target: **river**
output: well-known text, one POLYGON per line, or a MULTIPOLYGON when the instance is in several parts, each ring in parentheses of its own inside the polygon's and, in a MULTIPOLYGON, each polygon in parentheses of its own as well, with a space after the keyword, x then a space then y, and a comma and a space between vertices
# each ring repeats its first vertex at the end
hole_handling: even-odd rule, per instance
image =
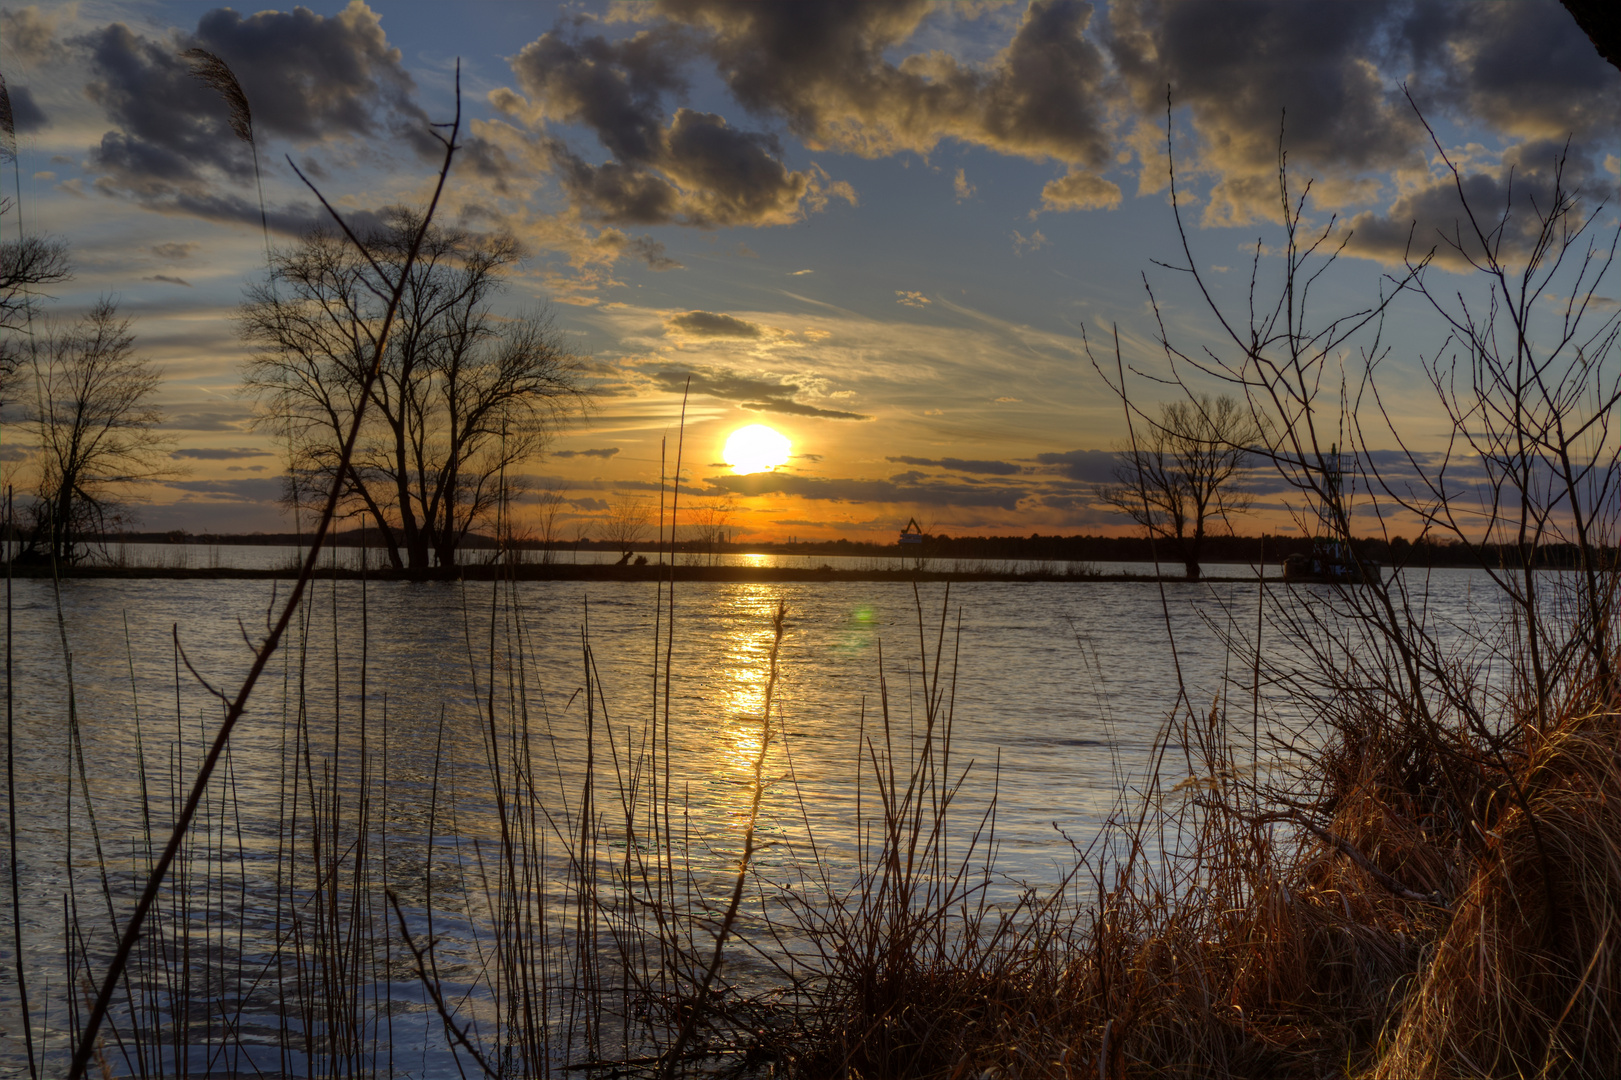
MULTIPOLYGON (((259 931, 273 926, 300 796, 330 810, 339 863, 370 837, 382 853, 353 891, 397 889, 417 925, 431 906, 434 873, 465 877, 499 839, 497 820, 510 811, 489 780, 507 752, 531 757, 521 784, 506 775, 503 799, 519 789, 539 811, 555 880, 533 882, 566 910, 566 847, 577 838, 589 754, 605 861, 642 841, 613 825, 615 801, 661 800, 683 844, 683 870, 708 896, 736 861, 762 738, 767 740, 756 871, 763 881, 789 882, 816 843, 817 859, 837 880, 850 880, 859 857, 858 812, 873 820, 874 771, 886 744, 903 769, 929 737, 938 755, 949 720, 949 775, 964 777, 949 835, 959 859, 994 801, 994 834, 982 833, 975 864, 996 855, 983 895, 998 903, 1060 878, 1142 779, 1182 686, 1201 715, 1225 694, 1236 738, 1252 737, 1250 673, 1222 640, 1256 633, 1257 583, 981 582, 913 587, 900 583, 687 584, 670 594, 653 583, 370 583, 317 581, 293 634, 257 688, 185 865, 208 897, 202 936, 236 933, 236 970, 267 947, 251 945, 247 911, 262 909, 259 931), (787 612, 772 684, 773 613, 780 602, 787 612), (769 727, 762 723, 768 682, 774 695, 769 727)), ((210 688, 234 692, 287 588, 285 581, 69 580, 13 583, 13 730, 19 892, 34 1034, 54 1062, 65 1052, 64 964, 71 947, 102 957, 144 871, 149 832, 159 840, 224 708, 210 688), (64 904, 74 904, 84 941, 66 940, 64 904), (107 866, 115 913, 102 900, 101 865, 107 866), (79 745, 69 725, 69 666, 79 745)), ((228 1041, 204 1024, 167 1066, 202 1070, 234 1053, 232 1068, 315 1069, 285 1049, 287 1022, 259 1019, 228 1041)), ((444 1069, 444 1044, 410 979, 394 976, 380 993, 411 1004, 388 1037, 390 1069, 406 1076, 444 1069)), ((1427 582, 1434 618, 1456 628, 1479 619, 1480 574, 1439 570, 1427 582)), ((438 933, 446 965, 477 952, 477 903, 447 901, 438 933)), ((0 1071, 21 1072, 17 996, 9 977, 0 991, 0 1071)), ((764 918, 764 902, 751 897, 743 930, 764 918)), ((1272 707, 1269 723, 1310 719, 1272 707)), ((12 968, 10 915, 1 949, 12 968)), ((1262 638, 1275 657, 1289 644, 1262 638)))

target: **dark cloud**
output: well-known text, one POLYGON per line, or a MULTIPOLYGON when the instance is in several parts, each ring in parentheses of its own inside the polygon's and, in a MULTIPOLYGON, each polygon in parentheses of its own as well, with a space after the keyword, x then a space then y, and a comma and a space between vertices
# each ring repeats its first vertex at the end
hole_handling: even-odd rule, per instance
POLYGON ((911 53, 894 59, 934 7, 923 0, 890 3, 790 4, 735 4, 712 0, 667 0, 658 7, 664 15, 704 35, 704 44, 736 98, 751 111, 781 118, 807 145, 877 157, 905 150, 927 154, 945 138, 1024 157, 1100 166, 1112 153, 1104 122, 1106 70, 1102 53, 1086 35, 1093 5, 1075 0, 1037 0, 1028 7, 1011 42, 988 67, 973 66, 937 51, 911 53))
POLYGON ((1287 107, 1286 144, 1291 160, 1314 170, 1344 174, 1411 163, 1422 132, 1398 87, 1379 70, 1392 56, 1393 0, 1340 4, 1304 4, 1266 0, 1240 0, 1218 4, 1177 3, 1170 0, 1125 0, 1110 9, 1110 47, 1134 103, 1148 118, 1164 116, 1167 88, 1175 105, 1189 109, 1201 144, 1201 166, 1219 174, 1205 220, 1240 221, 1269 210, 1277 197, 1276 168, 1279 137, 1287 107))
POLYGON ((181 278, 175 276, 160 274, 146 276, 143 280, 172 284, 191 288, 191 283, 181 278))
MULTIPOLYGON (((389 47, 377 15, 358 2, 335 15, 322 17, 304 8, 244 16, 223 6, 202 15, 194 33, 177 31, 162 39, 149 38, 122 24, 111 24, 70 42, 87 58, 92 76, 85 91, 115 126, 89 154, 103 192, 130 196, 155 209, 213 219, 258 222, 258 203, 216 190, 220 180, 245 188, 254 175, 251 149, 233 134, 221 96, 193 76, 182 51, 200 47, 221 56, 235 73, 251 106, 256 137, 273 135, 303 146, 347 139, 400 147, 434 158, 440 152, 397 49, 389 47)), ((467 161, 480 172, 518 167, 472 134, 465 139, 467 161)), ((271 226, 291 233, 319 219, 311 211, 284 209, 271 213, 271 226)))
MULTIPOLYGON (((689 50, 691 34, 668 23, 620 42, 559 27, 524 47, 511 63, 514 74, 545 121, 588 128, 611 157, 594 165, 556 136, 545 140, 554 168, 574 203, 588 218, 618 224, 765 225, 789 223, 844 189, 826 183, 816 170, 790 171, 782 161, 782 149, 773 135, 734 128, 720 115, 680 107, 667 119, 663 96, 685 92, 686 85, 678 70, 689 50)), ((501 97, 512 110, 523 112, 523 104, 501 97)))
POLYGON ((389 46, 377 15, 360 3, 352 3, 337 14, 326 18, 300 6, 289 12, 266 11, 246 17, 229 8, 218 8, 200 17, 194 43, 222 57, 232 67, 252 105, 255 124, 261 129, 301 141, 322 141, 336 131, 365 138, 385 133, 419 146, 431 156, 438 157, 437 144, 426 138, 427 117, 413 99, 415 84, 402 65, 400 51, 389 46))
POLYGON ((1067 452, 1037 454, 1036 462, 1049 466, 1071 479, 1094 483, 1113 483, 1115 479, 1114 472, 1117 462, 1116 456, 1112 451, 1092 450, 1076 450, 1067 452))
POLYGON ((198 250, 200 245, 193 242, 167 242, 154 245, 150 249, 154 254, 171 261, 180 261, 188 258, 198 250))
POLYGON ((839 410, 825 409, 789 400, 765 399, 767 400, 738 402, 739 407, 746 410, 831 419, 855 421, 868 421, 874 419, 871 415, 839 410))
POLYGON ((889 461, 910 465, 932 467, 960 472, 1005 476, 1018 474, 1023 470, 1016 463, 990 460, 975 460, 952 458, 930 459, 908 456, 888 457, 889 461))
POLYGON ((1527 254, 1540 232, 1540 216, 1552 203, 1556 177, 1566 193, 1581 192, 1583 205, 1590 207, 1615 195, 1613 179, 1579 147, 1568 150, 1562 140, 1532 140, 1507 150, 1500 167, 1467 172, 1459 183, 1447 172, 1406 193, 1383 212, 1365 211, 1348 222, 1352 234, 1347 251, 1394 264, 1410 257, 1416 261, 1434 249, 1437 263, 1455 270, 1468 269, 1468 261, 1485 255, 1475 222, 1497 247, 1499 257, 1511 263, 1527 254))
POLYGON ((727 315, 698 310, 672 316, 666 320, 667 331, 676 331, 687 337, 757 339, 762 336, 763 330, 761 326, 727 315))
POLYGON ((593 219, 616 224, 658 225, 680 224, 704 227, 759 226, 791 223, 802 218, 802 202, 821 187, 814 172, 790 172, 780 159, 781 149, 774 137, 732 128, 722 116, 680 108, 663 136, 659 154, 647 163, 612 161, 593 166, 556 139, 549 142, 554 164, 575 205, 593 219))
POLYGON ((588 497, 564 500, 578 510, 590 512, 598 512, 607 510, 609 505, 606 500, 588 497))
POLYGON ((552 451, 549 456, 559 458, 590 457, 604 459, 609 459, 620 453, 620 448, 615 447, 582 450, 552 451))
POLYGON ((766 397, 788 397, 800 391, 800 386, 778 380, 749 378, 728 370, 697 367, 668 367, 655 372, 654 377, 661 390, 679 394, 690 387, 690 392, 730 400, 741 400, 766 397))
POLYGON ((1475 117, 1513 135, 1562 139, 1566 136, 1614 135, 1621 115, 1621 74, 1605 61, 1577 24, 1554 0, 1526 0, 1514 3, 1457 4, 1428 0, 1415 6, 1401 27, 1418 71, 1413 87, 1424 103, 1438 104, 1455 113, 1475 117))
POLYGON ((260 478, 256 477, 219 480, 183 480, 165 481, 165 486, 193 495, 227 499, 245 502, 275 503, 281 500, 285 492, 284 481, 279 478, 260 478))
POLYGON ((890 480, 830 479, 804 476, 779 471, 755 474, 710 477, 705 480, 709 487, 740 495, 783 494, 809 499, 857 503, 901 503, 934 506, 995 507, 1012 511, 1027 493, 1022 489, 930 483, 898 482, 890 480))
POLYGON ((803 389, 799 384, 772 378, 751 378, 723 369, 681 366, 664 368, 654 373, 655 382, 665 392, 701 394, 735 402, 741 409, 830 419, 863 421, 873 419, 868 415, 852 412, 820 408, 792 400, 803 389))
POLYGON ((271 456, 271 451, 255 448, 198 448, 194 449, 183 449, 172 452, 171 456, 175 458, 212 461, 225 460, 233 460, 256 457, 271 456))
MULTIPOLYGON (((1484 123, 1506 137, 1532 140, 1613 140, 1621 113, 1621 75, 1601 58, 1570 16, 1553 0, 1463 4, 1432 0, 1373 0, 1351 4, 1304 4, 1275 0, 1240 0, 1219 4, 1180 3, 1173 0, 1123 0, 1110 8, 1108 45, 1138 114, 1158 128, 1164 116, 1167 87, 1175 104, 1188 110, 1196 138, 1183 166, 1215 177, 1204 213, 1205 224, 1228 224, 1276 215, 1276 165, 1280 134, 1296 175, 1318 177, 1317 198, 1330 205, 1366 204, 1388 190, 1391 170, 1417 171, 1431 152, 1430 139, 1402 87, 1432 122, 1451 118, 1466 126, 1484 123)), ((1162 166, 1154 161, 1162 135, 1144 125, 1145 189, 1163 185, 1162 166)))
MULTIPOLYGON (((258 202, 241 194, 210 189, 200 184, 181 187, 145 182, 137 196, 145 207, 158 212, 232 224, 243 224, 258 229, 263 221, 270 230, 289 236, 304 236, 314 229, 334 227, 329 212, 315 203, 268 206, 262 218, 258 202)), ((359 234, 383 228, 388 212, 386 208, 351 210, 346 208, 343 212, 345 221, 359 234)), ((103 176, 96 181, 97 188, 107 194, 117 196, 132 191, 120 181, 128 179, 128 175, 120 177, 103 176)))
POLYGON ((225 106, 218 94, 190 75, 187 63, 178 54, 185 46, 176 41, 156 41, 138 34, 122 24, 111 24, 75 41, 88 55, 93 77, 85 92, 118 128, 105 134, 91 156, 94 167, 114 177, 121 186, 146 194, 183 185, 200 186, 210 168, 241 181, 252 177, 252 160, 247 147, 231 132, 225 106))
POLYGON ((662 271, 683 268, 683 264, 668 255, 664 244, 655 240, 649 236, 644 235, 633 239, 627 239, 621 247, 624 252, 640 259, 655 271, 662 271))
POLYGON ((164 425, 165 429, 183 431, 240 431, 252 417, 247 409, 240 410, 196 411, 170 415, 164 425))
POLYGON ((13 85, 7 84, 7 92, 12 110, 13 125, 16 132, 20 134, 41 130, 47 123, 47 115, 35 101, 26 85, 13 85))

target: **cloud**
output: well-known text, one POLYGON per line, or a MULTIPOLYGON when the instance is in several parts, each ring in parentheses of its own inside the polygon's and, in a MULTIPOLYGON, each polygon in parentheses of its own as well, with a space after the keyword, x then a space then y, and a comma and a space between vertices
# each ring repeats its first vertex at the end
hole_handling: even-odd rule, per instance
POLYGON ((767 399, 759 401, 746 401, 737 403, 739 407, 747 410, 830 419, 856 421, 869 421, 873 419, 871 415, 854 412, 821 408, 789 400, 767 399))
POLYGON ((994 475, 1016 475, 1022 472, 1021 466, 1010 462, 990 460, 973 460, 954 458, 930 459, 908 456, 898 456, 885 459, 894 462, 918 466, 932 467, 960 472, 994 475))
POLYGON ((1482 119, 1500 130, 1523 138, 1563 139, 1566 135, 1614 137, 1621 112, 1621 75, 1600 55, 1574 20, 1552 3, 1516 3, 1508 4, 1428 4, 1415 9, 1402 26, 1416 65, 1415 93, 1455 113, 1482 119))
POLYGON ((592 458, 609 459, 620 453, 620 448, 615 447, 579 450, 555 451, 550 452, 549 456, 557 458, 592 457, 592 458))
MULTIPOLYGON (((1400 36, 1399 10, 1393 0, 1351 4, 1307 5, 1291 3, 1187 4, 1153 0, 1127 0, 1110 8, 1110 47, 1120 75, 1141 116, 1163 122, 1167 90, 1176 107, 1189 109, 1198 139, 1198 161, 1183 164, 1212 172, 1217 179, 1205 215, 1206 224, 1237 223, 1272 214, 1277 197, 1276 169, 1280 127, 1291 159, 1310 170, 1338 175, 1413 164, 1422 131, 1396 85, 1379 70, 1381 61, 1392 65, 1400 36)), ((1145 172, 1145 188, 1155 190, 1164 179, 1145 172)))
POLYGON ((191 283, 181 278, 175 276, 160 274, 155 274, 142 278, 145 280, 166 283, 187 287, 192 287, 191 283))
POLYGON ((251 413, 246 407, 239 410, 195 411, 171 415, 164 424, 165 429, 183 431, 238 431, 246 427, 251 418, 251 413))
POLYGON ((1140 190, 1153 191, 1165 186, 1163 122, 1168 88, 1175 107, 1187 110, 1195 138, 1192 148, 1179 150, 1179 172, 1213 178, 1203 216, 1204 225, 1229 225, 1276 217, 1278 194, 1276 171, 1280 134, 1295 175, 1319 177, 1312 198, 1326 207, 1365 205, 1389 189, 1406 192, 1404 174, 1422 174, 1430 140, 1402 89, 1404 85, 1431 122, 1451 118, 1465 128, 1483 124, 1512 139, 1590 142, 1613 141, 1621 122, 1621 75, 1603 60, 1567 13, 1551 2, 1464 4, 1386 0, 1353 4, 1305 5, 1295 3, 1193 4, 1153 0, 1122 0, 1110 8, 1108 47, 1140 121, 1127 140, 1143 161, 1140 190))
POLYGON ((55 18, 42 14, 38 7, 31 5, 18 9, 0 9, 0 39, 5 40, 13 54, 32 58, 36 62, 58 60, 62 47, 56 36, 55 18))
POLYGON ((578 125, 591 130, 610 158, 594 165, 553 134, 543 140, 550 162, 576 209, 590 219, 624 225, 764 226, 790 223, 824 206, 830 196, 854 199, 854 191, 814 167, 792 172, 782 161, 782 148, 774 135, 735 128, 721 115, 682 107, 666 118, 664 94, 685 92, 686 84, 678 70, 692 35, 668 24, 621 42, 555 29, 521 49, 510 68, 533 105, 509 90, 497 95, 504 109, 544 125, 578 125))
POLYGON ((764 332, 761 326, 727 315, 698 310, 694 310, 666 318, 666 332, 673 331, 690 338, 727 339, 759 339, 764 332))
POLYGON ((44 111, 34 100, 27 86, 21 84, 13 85, 8 84, 6 88, 12 112, 12 119, 15 132, 22 134, 37 131, 45 127, 48 119, 44 111))
POLYGON ((199 249, 200 245, 194 242, 166 242, 150 246, 150 251, 162 258, 172 261, 181 261, 187 259, 199 249))
POLYGON ((764 397, 787 397, 800 391, 799 385, 770 378, 760 379, 750 378, 725 369, 680 366, 663 368, 653 375, 661 390, 679 394, 690 385, 690 392, 730 400, 742 400, 764 397))
POLYGON ((1089 173, 1072 171, 1068 175, 1045 183, 1041 193, 1042 209, 1052 211, 1068 211, 1102 209, 1117 210, 1123 196, 1117 184, 1089 173))
POLYGON ((919 292, 913 291, 895 290, 898 304, 905 306, 917 308, 923 308, 931 303, 930 299, 919 292))
MULTIPOLYGON (((878 157, 909 151, 926 155, 945 139, 1013 155, 1096 167, 1109 161, 1107 67, 1098 45, 1087 37, 1093 6, 1080 0, 1037 0, 1029 6, 1007 46, 989 64, 967 64, 937 49, 905 51, 932 8, 922 0, 836 6, 742 5, 706 0, 671 0, 620 13, 648 28, 620 41, 578 31, 584 20, 552 30, 521 50, 511 67, 525 98, 508 89, 490 95, 497 107, 537 127, 576 125, 593 133, 609 159, 593 164, 553 133, 544 138, 553 168, 578 211, 592 219, 619 224, 774 225, 796 221, 838 197, 855 204, 856 192, 815 165, 790 171, 775 135, 735 127, 719 114, 665 106, 689 90, 682 65, 705 54, 747 112, 781 123, 808 147, 878 157)), ((959 169, 953 189, 960 200, 975 190, 959 169)))
POLYGON ((1094 450, 1074 450, 1070 452, 1037 454, 1036 461, 1041 464, 1053 467, 1057 472, 1074 480, 1095 483, 1115 483, 1114 471, 1117 463, 1116 455, 1112 451, 1094 450))
POLYGON ((1471 221, 1471 215, 1488 234, 1501 226, 1501 237, 1494 237, 1500 259, 1510 264, 1529 253, 1540 232, 1540 212, 1551 204, 1556 177, 1566 192, 1580 191, 1587 207, 1613 196, 1615 187, 1604 170, 1578 147, 1567 151, 1562 140, 1533 140, 1508 149, 1499 167, 1470 171, 1459 184, 1449 172, 1439 172, 1426 183, 1403 194, 1386 211, 1365 211, 1347 222, 1351 233, 1347 251, 1394 265, 1409 257, 1417 261, 1434 248, 1437 263, 1461 272, 1485 254, 1471 221))
POLYGON ((811 269, 802 269, 791 272, 789 276, 798 276, 809 275, 815 272, 811 269))
POLYGON ((1093 5, 1075 0, 1037 0, 1027 8, 1011 41, 988 66, 970 65, 939 51, 900 53, 934 8, 924 0, 837 5, 731 4, 716 0, 665 0, 657 10, 698 34, 734 96, 753 113, 778 117, 812 149, 828 148, 875 158, 905 151, 927 155, 945 138, 1027 158, 1098 164, 1109 158, 1104 87, 1107 75, 1103 54, 1086 35, 1093 5))
MULTIPOLYGON (((227 109, 217 93, 192 76, 182 51, 198 46, 222 57, 234 71, 250 104, 257 135, 274 135, 306 147, 345 141, 404 148, 418 156, 437 156, 440 147, 430 134, 428 117, 414 100, 415 84, 383 33, 378 16, 358 0, 337 14, 323 17, 301 7, 289 12, 264 11, 247 17, 223 6, 202 14, 194 32, 175 31, 157 40, 115 22, 69 41, 88 62, 91 78, 84 91, 114 125, 89 153, 89 169, 101 174, 96 186, 106 193, 130 197, 151 208, 219 220, 258 222, 258 203, 215 190, 221 180, 244 188, 253 178, 252 152, 229 128, 227 109)), ((271 226, 287 231, 304 229, 316 219, 312 212, 284 210, 271 214, 271 226)), ((477 135, 466 135, 467 159, 487 173, 494 155, 477 135)))
POLYGON ((896 503, 937 506, 995 507, 1013 511, 1027 493, 1022 489, 939 483, 898 482, 893 480, 834 479, 811 477, 779 471, 705 478, 708 486, 739 495, 783 494, 807 499, 859 503, 896 503))
POLYGON ((964 168, 959 167, 956 171, 953 183, 953 188, 956 201, 961 202, 973 197, 977 190, 975 186, 967 181, 964 168))
POLYGON ((593 166, 557 141, 551 142, 552 162, 574 202, 590 218, 616 224, 660 225, 679 224, 707 227, 784 225, 802 218, 801 202, 813 193, 814 173, 788 171, 780 160, 781 150, 774 137, 732 129, 722 116, 680 108, 664 136, 658 156, 647 164, 612 161, 593 166))
POLYGON ((261 477, 217 480, 173 480, 163 482, 165 486, 196 496, 209 496, 233 501, 271 503, 280 501, 285 495, 285 484, 281 478, 262 478, 261 477))
POLYGON ((364 138, 387 133, 418 146, 437 157, 436 142, 425 141, 427 117, 413 99, 415 84, 401 63, 401 51, 389 46, 378 16, 360 0, 353 0, 340 13, 326 18, 299 6, 288 12, 266 11, 245 17, 229 8, 218 8, 201 16, 195 36, 197 43, 229 62, 253 105, 255 123, 272 132, 303 141, 320 141, 336 130, 364 138))
POLYGON ((1021 255, 1027 251, 1035 251, 1047 245, 1048 239, 1038 230, 1034 231, 1031 236, 1026 237, 1016 230, 1011 233, 1016 255, 1021 255))
POLYGON ((206 448, 184 449, 173 451, 171 456, 178 459, 207 460, 208 461, 233 460, 256 457, 271 456, 271 451, 255 448, 242 448, 206 448))
POLYGON ((793 400, 794 396, 804 389, 801 384, 773 377, 753 378, 724 369, 695 366, 678 366, 659 369, 653 376, 660 389, 670 393, 690 392, 731 401, 743 409, 829 419, 863 421, 873 419, 868 415, 854 412, 821 408, 793 400))

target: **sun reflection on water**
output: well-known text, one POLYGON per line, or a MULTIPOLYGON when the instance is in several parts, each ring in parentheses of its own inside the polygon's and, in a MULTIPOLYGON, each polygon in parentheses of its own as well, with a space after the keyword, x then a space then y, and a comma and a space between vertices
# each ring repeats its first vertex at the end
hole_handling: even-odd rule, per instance
MULTIPOLYGON (((720 716, 716 732, 715 760, 711 770, 716 782, 738 785, 739 811, 746 806, 755 766, 761 752, 773 636, 769 615, 776 602, 763 586, 737 598, 718 671, 720 716)), ((771 707, 775 715, 778 704, 774 701, 771 707)), ((782 689, 779 674, 778 693, 782 689)))

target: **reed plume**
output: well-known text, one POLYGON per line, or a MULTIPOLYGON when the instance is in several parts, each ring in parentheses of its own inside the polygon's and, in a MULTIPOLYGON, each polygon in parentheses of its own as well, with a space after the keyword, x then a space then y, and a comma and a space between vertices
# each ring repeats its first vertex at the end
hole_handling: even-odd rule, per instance
MULTIPOLYGON (((228 121, 232 131, 238 138, 256 148, 249 102, 234 73, 225 61, 215 54, 199 47, 183 51, 182 57, 190 62, 190 74, 216 91, 226 103, 228 110, 228 121)), ((10 125, 9 103, 6 112, 7 127, 10 125)))
POLYGON ((3 73, 0 73, 0 160, 14 160, 16 155, 15 127, 13 109, 3 73))

